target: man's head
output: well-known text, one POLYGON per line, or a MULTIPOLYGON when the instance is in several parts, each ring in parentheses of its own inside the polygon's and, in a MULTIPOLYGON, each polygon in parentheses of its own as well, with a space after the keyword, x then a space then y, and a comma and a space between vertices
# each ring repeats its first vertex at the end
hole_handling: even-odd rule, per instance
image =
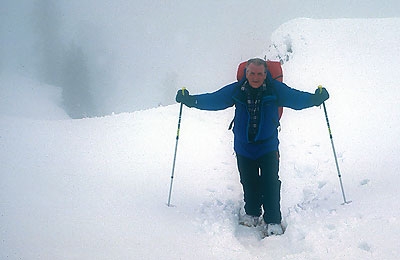
POLYGON ((248 60, 246 67, 246 77, 249 83, 252 88, 258 88, 263 85, 264 80, 266 79, 267 73, 267 62, 262 59, 258 58, 255 58, 248 60))

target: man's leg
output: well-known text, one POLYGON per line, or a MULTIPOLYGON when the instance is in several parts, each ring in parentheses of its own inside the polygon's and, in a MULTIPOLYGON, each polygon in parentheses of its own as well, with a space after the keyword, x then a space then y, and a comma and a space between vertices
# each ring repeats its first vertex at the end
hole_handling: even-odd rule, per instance
POLYGON ((278 175, 279 169, 279 152, 275 151, 262 156, 259 160, 261 171, 261 184, 262 202, 264 210, 264 220, 267 224, 271 223, 275 223, 280 224, 282 219, 281 215, 280 206, 280 198, 281 182, 278 175))
POLYGON ((243 156, 237 155, 237 160, 238 168, 240 175, 240 180, 243 187, 245 207, 246 214, 254 216, 261 216, 261 205, 262 203, 261 198, 260 181, 259 168, 256 161, 243 156))

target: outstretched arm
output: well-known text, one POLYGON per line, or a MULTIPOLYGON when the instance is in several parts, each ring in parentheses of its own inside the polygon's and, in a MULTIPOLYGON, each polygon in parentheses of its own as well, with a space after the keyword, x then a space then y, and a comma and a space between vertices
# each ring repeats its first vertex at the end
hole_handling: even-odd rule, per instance
POLYGON ((221 110, 225 109, 234 105, 234 102, 232 98, 234 89, 237 85, 237 81, 224 87, 212 93, 208 93, 195 95, 190 95, 188 91, 184 93, 180 90, 178 92, 176 97, 176 101, 184 104, 189 107, 193 107, 204 110, 221 110))
POLYGON ((314 106, 318 106, 322 104, 326 100, 329 98, 329 94, 325 88, 320 89, 316 89, 314 94, 294 89, 287 86, 286 84, 278 82, 274 82, 274 86, 277 92, 279 106, 287 107, 298 110, 314 106))

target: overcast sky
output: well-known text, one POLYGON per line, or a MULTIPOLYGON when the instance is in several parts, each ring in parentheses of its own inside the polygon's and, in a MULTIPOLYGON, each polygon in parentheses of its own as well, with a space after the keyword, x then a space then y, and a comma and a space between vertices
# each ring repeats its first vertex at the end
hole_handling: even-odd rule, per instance
POLYGON ((73 111, 73 105, 87 110, 86 115, 101 115, 113 112, 123 112, 165 104, 173 103, 174 92, 184 85, 193 92, 212 91, 234 80, 236 65, 242 60, 261 55, 268 47, 271 34, 280 24, 297 17, 320 18, 371 18, 400 17, 400 5, 398 0, 383 1, 317 0, 242 1, 236 0, 172 1, 84 0, 53 1, 49 0, 2 0, 0 4, 0 72, 8 74, 12 72, 22 73, 41 81, 63 88, 65 104, 77 118, 82 111, 73 111))

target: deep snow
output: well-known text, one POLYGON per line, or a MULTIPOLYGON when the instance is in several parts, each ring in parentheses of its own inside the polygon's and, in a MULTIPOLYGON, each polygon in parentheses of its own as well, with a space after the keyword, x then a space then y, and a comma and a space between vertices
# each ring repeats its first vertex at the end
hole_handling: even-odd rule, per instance
POLYGON ((278 28, 272 36, 273 45, 264 54, 271 59, 284 58, 284 81, 292 87, 312 92, 320 83, 329 90, 331 97, 326 103, 346 194, 353 203, 344 206, 323 110, 317 107, 297 112, 286 108, 282 118, 280 175, 282 182, 282 210, 287 229, 283 236, 259 240, 255 231, 237 226, 237 213, 242 196, 232 145, 232 134, 227 128, 233 116, 233 109, 213 112, 184 108, 177 157, 171 207, 166 206, 168 195, 179 107, 175 105, 103 117, 72 120, 61 110, 59 90, 51 86, 41 86, 19 75, 1 75, 0 158, 0 259, 396 259, 400 253, 400 212, 397 189, 400 147, 398 141, 400 111, 397 104, 400 94, 397 84, 400 80, 398 71, 400 59, 400 18, 384 19, 292 20, 278 28))

